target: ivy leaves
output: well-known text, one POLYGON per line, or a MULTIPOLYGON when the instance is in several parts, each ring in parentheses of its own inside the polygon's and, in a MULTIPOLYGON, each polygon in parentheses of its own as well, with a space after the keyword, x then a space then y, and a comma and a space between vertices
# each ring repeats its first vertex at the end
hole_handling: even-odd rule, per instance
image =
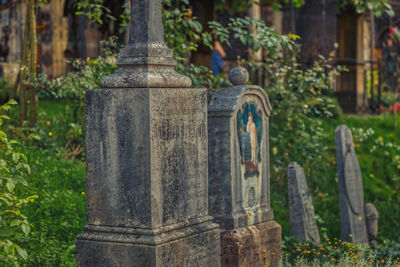
POLYGON ((250 46, 254 51, 258 51, 261 47, 267 51, 270 59, 274 58, 278 51, 282 51, 284 48, 293 49, 294 43, 290 35, 280 35, 276 33, 272 27, 268 27, 263 20, 253 17, 247 17, 241 18, 230 18, 228 24, 224 26, 217 22, 210 22, 209 25, 212 30, 212 34, 216 35, 221 43, 224 43, 230 46, 230 37, 240 40, 243 45, 250 46))

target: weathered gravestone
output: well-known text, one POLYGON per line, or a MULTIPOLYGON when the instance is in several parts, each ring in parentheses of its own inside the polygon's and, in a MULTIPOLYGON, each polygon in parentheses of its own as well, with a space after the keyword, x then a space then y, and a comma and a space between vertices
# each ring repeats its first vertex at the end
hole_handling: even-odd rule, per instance
POLYGON ((207 153, 207 100, 206 89, 189 89, 191 82, 189 78, 177 74, 174 70, 175 62, 172 57, 172 51, 164 44, 163 29, 161 19, 161 0, 132 0, 131 4, 132 16, 131 34, 128 46, 122 50, 118 62, 119 70, 114 74, 103 78, 101 82, 103 89, 86 91, 87 118, 86 122, 87 166, 87 220, 88 224, 77 238, 77 266, 219 266, 220 239, 218 226, 208 214, 207 153))
POLYGON ((338 176, 338 189, 339 193, 340 215, 342 240, 357 243, 368 243, 368 238, 366 224, 366 220, 364 212, 364 199, 362 178, 359 163, 354 150, 353 139, 351 132, 346 125, 341 125, 336 128, 335 134, 336 136, 336 157, 338 176))
POLYGON ((373 246, 377 245, 378 225, 378 222, 379 214, 377 210, 373 204, 372 203, 368 203, 366 204, 365 205, 365 213, 367 226, 367 230, 369 243, 372 247, 373 246))
POLYGON ((320 237, 317 224, 314 215, 314 209, 311 196, 308 189, 303 168, 295 162, 291 162, 288 167, 288 193, 290 221, 290 231, 291 235, 299 240, 311 240, 316 242, 320 242, 320 237))
POLYGON ((244 85, 248 80, 248 72, 242 68, 236 68, 231 71, 230 79, 235 86, 221 89, 215 92, 208 108, 209 168, 209 195, 210 213, 221 226, 221 266, 261 266, 265 256, 267 262, 273 266, 277 264, 281 253, 281 226, 274 221, 269 199, 269 144, 268 123, 271 110, 268 98, 264 91, 258 86, 244 85))

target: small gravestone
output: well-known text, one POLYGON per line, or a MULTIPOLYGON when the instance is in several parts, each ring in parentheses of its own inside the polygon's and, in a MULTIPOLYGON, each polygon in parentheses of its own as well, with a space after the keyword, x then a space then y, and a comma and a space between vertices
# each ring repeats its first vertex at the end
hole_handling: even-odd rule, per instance
POLYGON ((208 209, 207 158, 207 91, 203 89, 192 89, 190 79, 175 72, 174 68, 176 64, 171 51, 165 44, 161 13, 161 0, 131 0, 131 29, 129 43, 121 52, 116 73, 103 78, 101 82, 102 89, 86 91, 87 197, 87 225, 78 237, 76 246, 77 266, 131 267, 158 266, 162 267, 189 266, 219 266, 220 248, 220 233, 218 225, 214 223, 208 209))
POLYGON ((303 168, 295 162, 291 162, 288 167, 288 188, 290 223, 290 231, 291 235, 299 240, 311 240, 315 242, 320 242, 320 237, 317 224, 314 215, 314 209, 311 196, 308 189, 303 168))
POLYGON ((373 246, 377 245, 378 225, 378 222, 379 214, 377 210, 373 204, 372 203, 368 203, 366 204, 365 205, 365 212, 367 227, 368 237, 369 243, 372 247, 373 246))
POLYGON ((336 138, 336 157, 338 176, 338 189, 339 193, 340 215, 342 240, 357 243, 368 243, 368 239, 364 209, 364 201, 363 186, 361 172, 358 160, 354 150, 353 139, 351 132, 346 125, 341 125, 336 128, 335 134, 336 138))
POLYGON ((248 72, 243 68, 239 67, 231 70, 230 79, 235 86, 218 90, 213 96, 208 109, 208 131, 209 143, 208 147, 209 163, 209 195, 210 215, 214 216, 214 221, 221 225, 221 266, 258 266, 263 265, 265 255, 269 264, 276 265, 279 259, 281 251, 281 227, 273 219, 273 212, 270 206, 269 191, 269 140, 268 125, 271 108, 266 94, 259 86, 246 85, 248 78, 248 72), (269 255, 262 253, 263 249, 267 251, 269 255))

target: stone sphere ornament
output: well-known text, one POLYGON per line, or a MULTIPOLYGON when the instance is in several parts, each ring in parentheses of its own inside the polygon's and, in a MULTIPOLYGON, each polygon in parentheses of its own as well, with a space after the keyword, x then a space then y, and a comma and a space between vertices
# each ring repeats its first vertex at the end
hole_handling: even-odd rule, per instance
POLYGON ((244 68, 239 66, 232 69, 231 70, 229 74, 229 79, 231 83, 235 86, 240 85, 244 85, 248 82, 249 78, 249 74, 247 70, 244 68))

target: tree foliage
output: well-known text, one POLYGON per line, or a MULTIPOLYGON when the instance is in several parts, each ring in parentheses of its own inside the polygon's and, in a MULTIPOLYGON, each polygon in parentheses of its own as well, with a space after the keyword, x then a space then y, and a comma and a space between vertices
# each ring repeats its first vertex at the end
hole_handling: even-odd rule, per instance
MULTIPOLYGON (((29 203, 34 201, 37 196, 35 195, 27 197, 23 197, 18 188, 28 186, 26 178, 30 173, 30 168, 27 162, 25 155, 14 150, 15 140, 9 140, 5 132, 0 129, 0 262, 12 264, 19 267, 19 262, 28 258, 28 252, 17 244, 19 240, 30 233, 31 227, 26 216, 22 213, 22 209, 29 203)), ((9 106, 17 103, 13 100, 0 107, 0 126, 2 126, 4 121, 9 119, 6 113, 11 108, 9 106)))
POLYGON ((389 16, 393 16, 394 12, 389 2, 389 0, 341 0, 340 5, 341 7, 345 6, 350 5, 354 6, 357 12, 360 13, 364 12, 368 10, 373 12, 375 16, 379 17, 380 16, 384 13, 388 14, 389 16))
POLYGON ((115 16, 114 18, 111 14, 111 10, 104 5, 103 4, 104 0, 82 0, 84 1, 79 1, 76 3, 77 15, 85 15, 89 18, 91 22, 97 22, 101 24, 103 23, 102 16, 105 15, 111 19, 115 20, 115 16))

